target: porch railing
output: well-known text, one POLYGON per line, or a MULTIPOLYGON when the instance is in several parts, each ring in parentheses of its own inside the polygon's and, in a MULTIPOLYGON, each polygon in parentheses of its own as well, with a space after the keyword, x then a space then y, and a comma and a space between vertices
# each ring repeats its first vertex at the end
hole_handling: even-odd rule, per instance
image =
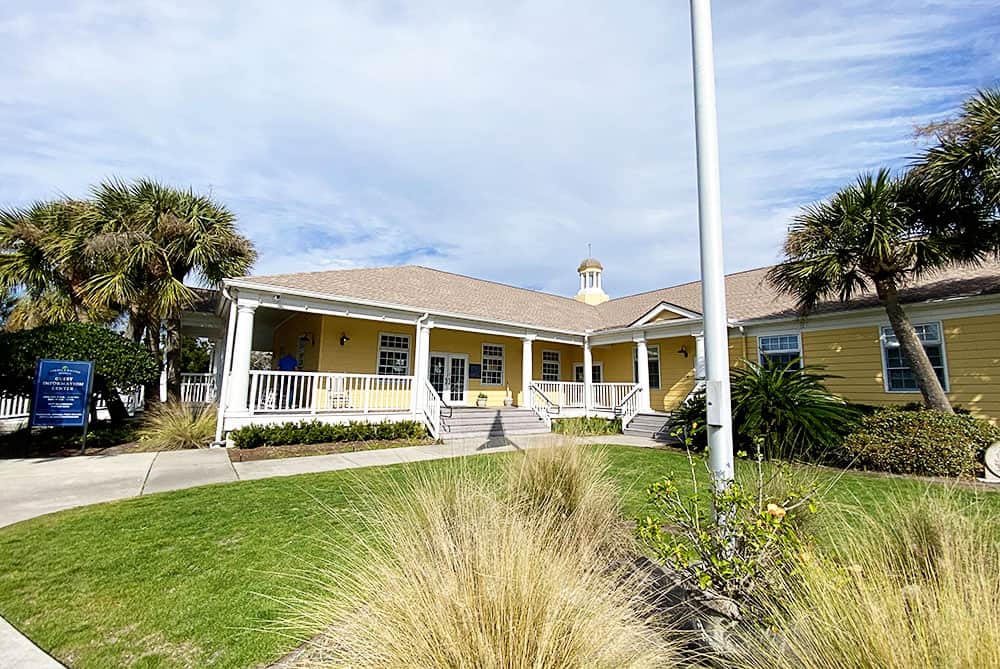
POLYGON ((441 431, 441 415, 444 404, 443 400, 428 379, 424 378, 422 390, 423 396, 421 409, 426 419, 429 433, 432 438, 438 439, 441 431))
POLYGON ((185 403, 200 404, 209 404, 216 401, 216 378, 215 374, 209 373, 181 373, 181 401, 185 403))
POLYGON ((252 370, 250 374, 249 409, 251 414, 290 412, 353 412, 362 413, 412 410, 413 376, 387 376, 317 372, 293 372, 252 370))
POLYGON ((574 408, 585 408, 585 388, 583 382, 565 382, 535 381, 531 384, 551 403, 559 407, 574 408))
POLYGON ((532 382, 529 387, 529 405, 539 418, 543 420, 547 428, 551 429, 552 420, 551 415, 560 413, 560 407, 540 389, 538 382, 532 382))
POLYGON ((637 384, 631 383, 594 383, 592 386, 592 407, 596 409, 609 409, 613 410, 619 408, 624 400, 637 386, 637 384))
POLYGON ((642 397, 641 388, 637 383, 632 390, 624 397, 616 409, 620 416, 623 430, 633 420, 640 410, 640 405, 642 397))
POLYGON ((30 399, 26 396, 17 396, 15 397, 3 397, 0 401, 0 419, 12 419, 27 418, 29 415, 30 399))

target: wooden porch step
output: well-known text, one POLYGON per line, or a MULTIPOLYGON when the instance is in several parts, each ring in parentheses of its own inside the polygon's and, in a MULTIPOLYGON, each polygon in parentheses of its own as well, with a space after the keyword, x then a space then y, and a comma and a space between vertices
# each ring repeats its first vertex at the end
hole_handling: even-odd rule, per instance
POLYGON ((446 439, 451 438, 484 438, 501 437, 507 435, 519 435, 545 433, 550 432, 544 422, 531 409, 511 407, 499 408, 455 407, 450 410, 446 409, 442 415, 442 437, 446 439))

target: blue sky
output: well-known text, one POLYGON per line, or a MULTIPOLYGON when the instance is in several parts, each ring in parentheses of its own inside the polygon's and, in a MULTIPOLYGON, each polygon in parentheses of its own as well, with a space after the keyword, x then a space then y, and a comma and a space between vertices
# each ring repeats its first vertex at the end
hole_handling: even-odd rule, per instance
MULTIPOLYGON (((0 4, 0 206, 16 206, 62 194, 81 196, 101 178, 150 176, 211 193, 232 208, 261 253, 257 274, 411 262, 566 295, 576 291, 575 267, 590 243, 606 267, 605 288, 616 296, 697 278, 697 216, 688 5, 681 0, 609 2, 585 1, 256 2, 16 1, 0 4)), ((727 270, 735 271, 775 262, 788 220, 801 205, 830 193, 861 170, 901 165, 919 149, 912 127, 948 114, 976 88, 1000 84, 1000 10, 994 0, 828 2, 716 0, 714 10, 727 270)))

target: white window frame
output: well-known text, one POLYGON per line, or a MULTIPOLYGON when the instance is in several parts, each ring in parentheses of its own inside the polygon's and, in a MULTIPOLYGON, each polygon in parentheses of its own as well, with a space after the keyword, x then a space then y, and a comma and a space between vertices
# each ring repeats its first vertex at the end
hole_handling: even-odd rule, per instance
MULTIPOLYGON (((894 394, 911 394, 920 393, 919 388, 913 389, 890 389, 887 348, 899 348, 899 343, 887 344, 888 335, 896 338, 891 325, 879 325, 878 330, 881 354, 884 392, 894 394)), ((930 321, 926 322, 913 323, 914 328, 930 325, 937 326, 939 338, 934 344, 940 346, 942 363, 941 367, 943 379, 942 385, 945 393, 950 392, 950 381, 945 340, 945 333, 942 321, 930 321)))
MULTIPOLYGON (((604 376, 603 371, 603 362, 592 362, 592 368, 597 368, 601 371, 599 372, 601 381, 592 381, 592 383, 603 383, 604 376)), ((577 376, 577 371, 583 369, 584 365, 582 362, 574 363, 574 375, 573 377, 575 383, 577 376)), ((593 374, 593 371, 590 372, 593 374)))
POLYGON ((483 342, 481 346, 480 371, 480 385, 490 387, 501 387, 505 385, 505 345, 491 342, 483 342), (494 383, 485 381, 486 367, 486 359, 495 360, 499 360, 500 364, 500 377, 498 382, 494 383), (487 346, 500 348, 500 356, 493 355, 487 356, 486 351, 487 346))
POLYGON ((559 382, 561 379, 561 352, 556 350, 542 350, 541 379, 544 382, 559 382), (546 379, 546 363, 556 365, 556 373, 554 379, 546 379), (546 355, 555 355, 555 360, 546 360, 546 355))
POLYGON ((375 371, 377 376, 407 376, 411 374, 412 364, 412 339, 409 334, 390 332, 378 332, 378 343, 376 355, 376 362, 375 371), (383 337, 394 337, 406 340, 407 346, 405 350, 406 354, 406 370, 404 374, 396 374, 392 373, 384 374, 380 371, 382 366, 381 360, 383 350, 396 352, 404 350, 396 347, 383 347, 383 337))
POLYGON ((769 353, 787 353, 796 352, 797 354, 800 369, 805 366, 804 354, 801 335, 801 332, 772 332, 767 334, 758 335, 757 340, 758 364, 764 365, 766 359, 761 346, 761 340, 771 337, 795 337, 797 345, 797 352, 790 349, 786 349, 774 351, 769 351, 769 353))
MULTIPOLYGON (((652 345, 647 344, 647 363, 654 358, 649 354, 653 351, 656 351, 655 357, 657 364, 656 368, 657 372, 654 386, 654 376, 651 372, 649 376, 650 382, 650 390, 659 390, 661 387, 661 378, 662 368, 660 354, 660 345, 656 344, 652 345)), ((638 384, 639 381, 637 376, 638 368, 638 347, 633 345, 633 383, 638 384)))

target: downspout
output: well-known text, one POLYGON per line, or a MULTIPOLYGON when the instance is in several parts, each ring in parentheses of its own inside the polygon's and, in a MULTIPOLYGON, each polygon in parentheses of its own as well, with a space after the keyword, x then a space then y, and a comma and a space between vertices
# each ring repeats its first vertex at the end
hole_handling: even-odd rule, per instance
POLYGON ((747 338, 745 334, 745 329, 743 325, 739 325, 738 329, 741 335, 742 341, 742 356, 743 360, 747 360, 748 351, 747 338))
POLYGON ((226 286, 223 286, 222 291, 223 298, 230 301, 230 311, 227 323, 227 335, 223 362, 222 377, 219 390, 218 403, 217 423, 215 439, 215 446, 223 443, 223 434, 224 416, 228 398, 228 391, 230 370, 233 354, 232 349, 235 336, 235 322, 237 315, 237 305, 226 286))

